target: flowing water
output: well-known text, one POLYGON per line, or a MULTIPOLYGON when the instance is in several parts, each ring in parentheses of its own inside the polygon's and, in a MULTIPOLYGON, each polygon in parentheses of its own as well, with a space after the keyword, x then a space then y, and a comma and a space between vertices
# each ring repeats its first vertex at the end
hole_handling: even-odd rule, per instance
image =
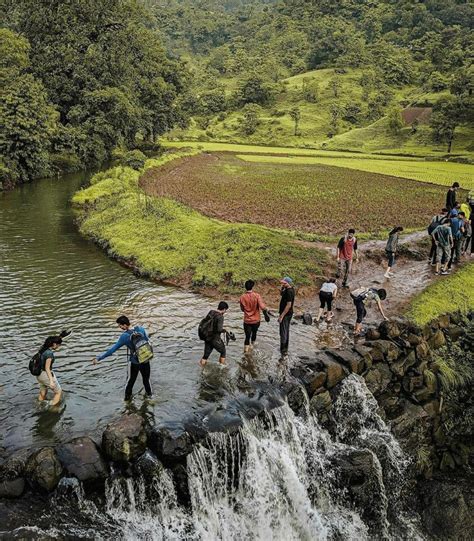
POLYGON ((400 504, 405 469, 409 465, 398 444, 377 412, 377 405, 368 391, 362 378, 352 375, 342 384, 342 390, 335 404, 338 428, 332 434, 323 429, 307 407, 301 416, 296 416, 287 405, 275 410, 266 417, 249 422, 236 434, 211 434, 203 444, 197 445, 187 461, 191 508, 179 505, 171 475, 164 469, 152 479, 112 476, 107 482, 105 505, 98 506, 85 498, 78 482, 72 479, 64 480, 53 503, 53 515, 46 514, 34 526, 18 528, 11 533, 15 536, 42 535, 60 539, 66 531, 76 538, 115 538, 127 540, 257 540, 262 541, 398 539, 421 539, 415 518, 405 514, 400 504), (353 508, 345 491, 341 490, 340 479, 343 470, 341 458, 355 455, 367 457, 371 466, 367 473, 368 483, 364 495, 373 519, 367 520, 353 508), (352 415, 347 415, 348 406, 353 410, 352 415), (71 512, 72 503, 75 508, 74 517, 71 512))
MULTIPOLYGON (((216 302, 179 289, 161 286, 137 277, 133 273, 110 260, 92 243, 82 239, 75 226, 69 200, 76 189, 88 182, 88 174, 76 174, 25 185, 11 192, 0 194, 0 301, 3 330, 0 345, 0 450, 52 443, 88 433, 97 436, 105 424, 124 410, 123 393, 127 375, 127 365, 124 351, 94 368, 89 360, 113 343, 119 332, 114 322, 117 316, 123 313, 152 332, 156 356, 151 368, 155 395, 154 403, 142 402, 140 376, 133 390, 138 393, 131 406, 154 420, 179 417, 208 401, 221 397, 240 380, 248 378, 265 379, 278 370, 278 327, 275 319, 261 327, 259 347, 253 359, 242 359, 243 335, 239 306, 233 302, 225 323, 237 334, 237 341, 230 343, 228 355, 229 368, 222 370, 213 363, 203 373, 198 366, 203 347, 197 336, 197 324, 216 302), (27 369, 29 358, 48 336, 64 328, 73 328, 74 332, 58 353, 54 368, 65 394, 64 404, 56 411, 45 411, 37 405, 37 382, 27 369)), ((314 327, 295 325, 292 329, 292 355, 305 354, 314 349, 321 333, 314 327)))

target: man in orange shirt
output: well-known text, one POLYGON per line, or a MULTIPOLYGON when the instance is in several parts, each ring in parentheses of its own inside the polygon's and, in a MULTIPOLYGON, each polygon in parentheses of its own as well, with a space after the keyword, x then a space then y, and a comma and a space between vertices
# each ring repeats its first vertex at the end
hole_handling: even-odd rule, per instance
POLYGON ((246 293, 243 294, 240 298, 240 305, 241 309, 244 313, 244 329, 245 335, 244 352, 247 353, 256 341, 257 333, 260 325, 261 317, 260 313, 263 309, 265 319, 269 318, 266 307, 260 295, 253 291, 254 281, 248 280, 245 284, 246 293))

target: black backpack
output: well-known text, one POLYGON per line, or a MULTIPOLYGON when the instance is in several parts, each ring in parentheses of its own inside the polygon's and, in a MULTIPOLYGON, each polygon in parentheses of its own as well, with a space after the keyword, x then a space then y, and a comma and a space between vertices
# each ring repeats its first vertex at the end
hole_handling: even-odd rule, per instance
POLYGON ((42 357, 42 353, 38 351, 31 359, 28 366, 30 373, 35 376, 39 376, 41 373, 43 368, 42 357))
POLYGON ((427 231, 430 236, 438 226, 443 224, 446 220, 446 218, 445 216, 439 217, 441 216, 437 216, 437 219, 431 223, 430 224, 428 227, 427 231))
POLYGON ((216 320, 214 315, 211 311, 207 316, 200 321, 198 328, 198 335, 201 340, 206 341, 211 339, 216 334, 215 329, 215 324, 216 320))

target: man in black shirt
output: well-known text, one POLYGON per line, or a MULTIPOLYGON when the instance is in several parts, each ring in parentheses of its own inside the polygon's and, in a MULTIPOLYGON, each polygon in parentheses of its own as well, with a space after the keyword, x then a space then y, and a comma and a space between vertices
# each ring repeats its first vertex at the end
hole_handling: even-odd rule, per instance
POLYGON ((293 314, 293 309, 295 296, 295 292, 292 279, 288 277, 284 277, 281 281, 281 299, 279 309, 279 316, 278 320, 280 325, 280 350, 283 355, 288 353, 289 339, 290 325, 293 314))
POLYGON ((202 336, 205 342, 204 353, 200 361, 201 367, 204 367, 213 349, 216 349, 220 355, 219 362, 221 365, 225 365, 226 359, 226 347, 220 335, 225 332, 224 323, 224 316, 229 307, 226 301, 221 301, 218 306, 217 310, 211 310, 205 318, 208 322, 206 332, 206 336, 202 336))
POLYGON ((449 188, 446 198, 446 207, 449 211, 456 207, 456 202, 457 190, 458 192, 460 186, 458 182, 454 182, 451 188, 449 188))

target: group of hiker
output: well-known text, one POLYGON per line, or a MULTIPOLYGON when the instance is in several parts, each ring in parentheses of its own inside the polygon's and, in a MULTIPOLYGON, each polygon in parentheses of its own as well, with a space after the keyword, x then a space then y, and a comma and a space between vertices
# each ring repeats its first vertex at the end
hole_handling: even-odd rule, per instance
POLYGON ((446 204, 438 215, 434 215, 427 230, 431 237, 431 248, 428 261, 435 267, 435 274, 448 275, 451 271, 452 265, 461 262, 462 256, 472 257, 474 252, 474 244, 472 240, 472 235, 474 212, 474 196, 470 194, 464 203, 457 202, 457 193, 460 188, 459 183, 455 182, 448 190, 446 198, 446 204))
MULTIPOLYGON (((460 261, 462 253, 472 255, 474 248, 472 240, 472 220, 474 216, 474 197, 469 198, 465 203, 459 204, 455 199, 460 185, 456 181, 448 191, 446 205, 438 215, 434 216, 428 229, 432 242, 429 260, 436 268, 436 274, 448 274, 452 265, 460 261)), ((153 350, 146 329, 140 325, 132 326, 127 316, 123 315, 115 320, 122 333, 115 344, 91 360, 94 365, 113 355, 119 348, 126 347, 129 364, 129 371, 125 392, 125 401, 132 399, 133 387, 140 372, 146 397, 153 397, 150 379, 150 361, 153 357, 153 350)), ((337 267, 336 276, 325 279, 319 290, 319 309, 316 321, 320 321, 324 315, 328 323, 334 317, 333 304, 339 296, 337 279, 342 279, 341 288, 349 288, 349 281, 353 263, 359 259, 356 231, 351 228, 338 242, 336 251, 337 267)), ((226 364, 226 346, 230 340, 235 340, 235 335, 225 328, 224 317, 230 306, 226 301, 220 301, 216 310, 211 310, 201 321, 198 327, 198 336, 204 343, 204 352, 199 362, 201 367, 205 366, 214 349, 218 352, 220 365, 226 364)), ((62 390, 53 370, 55 355, 68 333, 64 331, 58 335, 48 337, 42 347, 30 362, 30 370, 37 378, 40 388, 39 401, 46 401, 48 390, 54 391, 50 405, 58 405, 62 396, 62 390)), ((260 294, 254 290, 255 283, 252 279, 245 282, 245 291, 239 299, 239 306, 243 313, 244 343, 244 354, 249 353, 255 345, 262 317, 269 323, 271 314, 260 294)), ((286 275, 280 282, 280 300, 278 314, 280 342, 280 351, 283 357, 288 353, 291 323, 294 311, 295 291, 293 280, 286 275)), ((362 323, 367 314, 367 308, 374 302, 382 317, 387 320, 381 302, 388 296, 384 288, 360 287, 349 292, 355 308, 356 316, 354 336, 362 334, 362 323)), ((390 232, 385 249, 387 266, 384 277, 388 279, 394 277, 392 272, 398 247, 399 236, 404 227, 396 226, 390 232)))

